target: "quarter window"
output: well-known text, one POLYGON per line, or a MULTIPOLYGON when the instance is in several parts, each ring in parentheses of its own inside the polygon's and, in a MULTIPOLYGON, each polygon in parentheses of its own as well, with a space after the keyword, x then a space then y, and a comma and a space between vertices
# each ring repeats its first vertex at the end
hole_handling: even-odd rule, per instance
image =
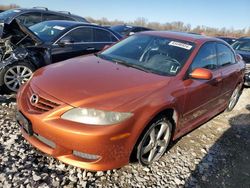
POLYGON ((217 63, 216 50, 215 43, 207 43, 202 46, 194 60, 191 66, 191 71, 197 68, 204 68, 208 69, 213 70, 217 68, 217 63))
POLYGON ((218 56, 218 62, 220 66, 224 66, 232 64, 236 63, 235 62, 235 60, 234 55, 231 49, 223 44, 217 44, 218 56))

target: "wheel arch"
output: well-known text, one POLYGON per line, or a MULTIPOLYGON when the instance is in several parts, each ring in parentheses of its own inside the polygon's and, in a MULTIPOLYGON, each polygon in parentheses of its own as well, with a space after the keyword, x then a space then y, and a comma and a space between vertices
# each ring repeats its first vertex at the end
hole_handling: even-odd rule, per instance
POLYGON ((168 106, 170 107, 166 107, 159 110, 154 113, 145 124, 147 125, 142 129, 138 135, 139 135, 136 140, 134 147, 130 155, 130 161, 136 161, 136 153, 138 144, 149 127, 152 123, 154 121, 159 117, 162 116, 162 115, 167 117, 168 119, 172 124, 172 131, 171 140, 172 142, 173 138, 176 128, 178 120, 179 114, 178 116, 178 111, 173 107, 172 107, 168 106))

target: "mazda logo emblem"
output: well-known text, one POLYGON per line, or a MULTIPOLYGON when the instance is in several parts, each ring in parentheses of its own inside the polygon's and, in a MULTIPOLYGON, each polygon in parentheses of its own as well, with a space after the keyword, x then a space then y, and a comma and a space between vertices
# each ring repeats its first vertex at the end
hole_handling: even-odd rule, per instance
POLYGON ((39 96, 36 94, 32 94, 32 97, 31 95, 30 100, 31 104, 37 104, 39 100, 39 96))

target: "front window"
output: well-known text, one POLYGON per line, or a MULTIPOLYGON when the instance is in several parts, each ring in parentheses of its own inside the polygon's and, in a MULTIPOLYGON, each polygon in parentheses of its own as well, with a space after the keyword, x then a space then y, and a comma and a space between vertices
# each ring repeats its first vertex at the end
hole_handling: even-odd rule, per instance
POLYGON ((250 52, 250 40, 248 41, 238 41, 236 42, 232 45, 235 51, 236 50, 250 52))
POLYGON ((73 43, 81 43, 83 42, 88 43, 93 42, 93 29, 91 28, 86 27, 82 28, 79 28, 75 29, 67 34, 62 40, 68 39, 69 40, 73 43))
POLYGON ((28 28, 33 32, 41 39, 46 42, 50 42, 57 38, 61 33, 63 33, 66 28, 66 26, 61 24, 62 23, 48 22, 43 22, 36 24, 28 28))
POLYGON ((211 70, 217 69, 217 60, 216 51, 216 47, 214 42, 210 42, 205 44, 200 48, 200 49, 193 62, 191 65, 190 70, 190 72, 197 68, 203 68, 211 70))
POLYGON ((175 76, 181 69, 186 62, 192 52, 194 48, 194 44, 186 41, 181 41, 173 39, 147 35, 134 35, 120 42, 101 53, 98 54, 100 58, 107 59, 115 63, 123 64, 123 65, 136 68, 146 72, 150 72, 161 75, 171 76, 175 76))

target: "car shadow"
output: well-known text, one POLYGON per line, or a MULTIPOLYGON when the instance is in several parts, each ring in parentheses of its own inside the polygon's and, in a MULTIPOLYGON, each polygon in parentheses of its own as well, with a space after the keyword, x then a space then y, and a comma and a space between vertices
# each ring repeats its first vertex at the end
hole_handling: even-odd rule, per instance
MULTIPOLYGON (((233 117, 229 119, 230 128, 223 134, 209 150, 207 153, 191 174, 185 184, 185 187, 210 187, 214 188, 219 187, 233 188, 238 187, 250 187, 250 112, 249 113, 241 114, 233 117)), ((247 110, 250 111, 250 103, 246 107, 247 110)))

